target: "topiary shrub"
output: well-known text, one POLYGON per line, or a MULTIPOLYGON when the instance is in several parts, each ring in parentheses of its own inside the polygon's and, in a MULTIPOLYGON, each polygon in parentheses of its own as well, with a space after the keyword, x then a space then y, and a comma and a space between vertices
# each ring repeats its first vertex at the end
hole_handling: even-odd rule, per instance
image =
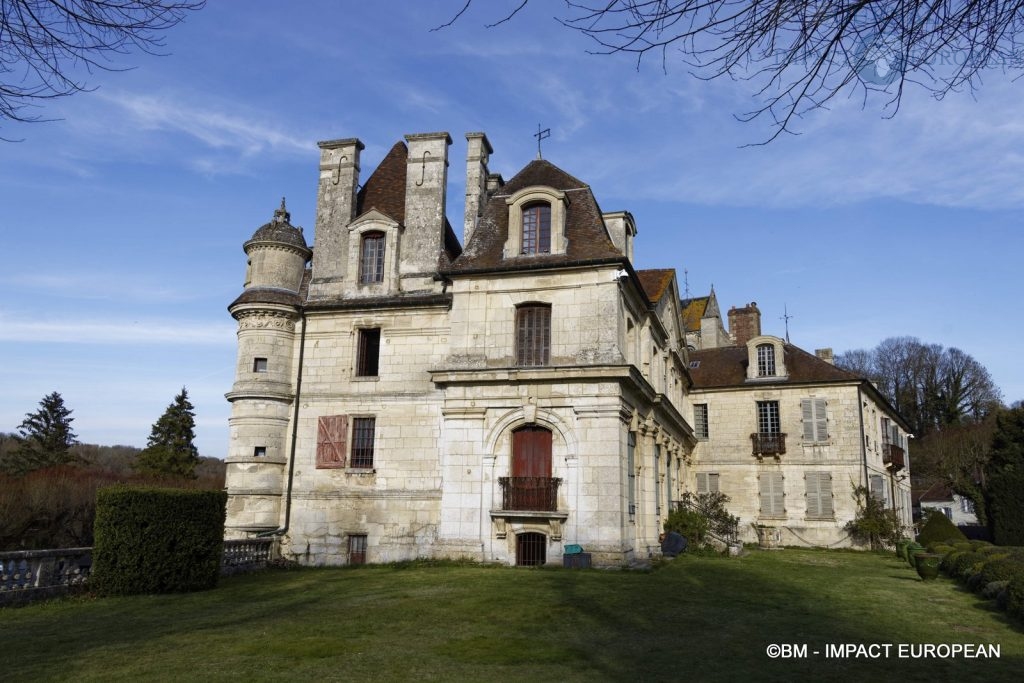
POLYGON ((1003 597, 999 598, 1000 605, 1004 607, 1009 614, 1020 619, 1024 619, 1024 569, 1011 579, 1007 585, 1003 597))
POLYGON ((942 542, 950 543, 967 542, 966 536, 941 512, 933 511, 928 516, 918 536, 918 542, 925 546, 931 543, 942 542))
POLYGON ((223 550, 223 533, 227 492, 178 489, 134 488, 116 486, 98 491, 91 587, 98 593, 108 595, 183 592, 213 588, 217 583, 223 550))
POLYGON ((1007 580, 1000 581, 995 581, 985 585, 981 591, 982 598, 999 600, 1000 595, 1005 595, 1005 590, 1010 581, 1007 580))
POLYGON ((1019 561, 1007 556, 986 561, 981 568, 971 579, 977 585, 976 590, 984 589, 987 585, 994 582, 1007 581, 1024 569, 1024 565, 1019 561))
POLYGON ((997 544, 1003 545, 1020 544, 1024 543, 1024 470, 1018 469, 1005 470, 989 478, 987 483, 986 496, 989 512, 989 517, 994 539, 997 544))
POLYGON ((980 551, 987 548, 996 548, 991 542, 978 539, 973 540, 969 541, 972 548, 977 551, 980 551))
POLYGON ((934 542, 927 545, 926 547, 929 552, 941 554, 945 554, 953 550, 953 546, 948 544, 944 542, 934 542))
POLYGON ((940 570, 952 577, 955 565, 961 556, 965 554, 965 551, 961 550, 954 550, 946 554, 940 564, 940 570))
POLYGON ((967 552, 961 555, 955 562, 952 569, 952 576, 962 582, 966 582, 970 575, 980 570, 981 565, 985 562, 986 557, 980 553, 967 552))

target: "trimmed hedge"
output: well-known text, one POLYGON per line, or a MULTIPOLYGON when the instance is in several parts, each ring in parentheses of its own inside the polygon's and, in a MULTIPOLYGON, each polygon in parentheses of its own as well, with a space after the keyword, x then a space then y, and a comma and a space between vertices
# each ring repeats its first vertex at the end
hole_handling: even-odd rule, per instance
POLYGON ((918 542, 925 546, 932 543, 943 542, 950 544, 967 541, 966 537, 942 512, 932 512, 928 517, 918 536, 918 542))
POLYGON ((213 588, 217 583, 222 555, 227 492, 180 489, 136 488, 116 486, 100 490, 97 494, 93 574, 89 583, 96 592, 106 595, 185 592, 213 588))

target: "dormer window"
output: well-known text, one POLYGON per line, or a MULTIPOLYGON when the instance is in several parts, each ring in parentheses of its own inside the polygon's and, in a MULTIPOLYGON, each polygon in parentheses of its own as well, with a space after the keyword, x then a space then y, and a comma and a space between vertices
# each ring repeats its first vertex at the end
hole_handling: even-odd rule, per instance
POLYGON ((374 284, 383 282, 384 272, 385 240, 384 232, 365 232, 362 237, 360 253, 360 267, 359 280, 360 284, 374 284))
POLYGON ((508 231, 503 253, 506 258, 566 253, 567 241, 565 231, 567 209, 570 203, 565 192, 542 186, 532 186, 520 190, 506 199, 508 210, 508 231))
POLYGON ((786 364, 784 348, 785 342, 781 338, 765 335, 761 335, 746 341, 747 353, 747 361, 746 380, 753 382, 776 382, 788 380, 788 370, 786 364))
POLYGON ((775 352, 775 348, 773 344, 760 344, 756 347, 757 359, 757 369, 759 377, 770 377, 776 375, 775 352))
POLYGON ((551 253, 551 205, 543 202, 536 202, 522 208, 522 254, 551 253))

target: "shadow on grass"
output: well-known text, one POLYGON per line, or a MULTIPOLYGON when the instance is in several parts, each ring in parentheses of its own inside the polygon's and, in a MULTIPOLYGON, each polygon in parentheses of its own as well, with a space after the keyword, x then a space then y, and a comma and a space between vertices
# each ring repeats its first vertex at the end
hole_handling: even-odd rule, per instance
POLYGON ((1020 680, 1024 635, 990 604, 944 580, 922 583, 877 555, 786 550, 737 558, 684 556, 652 572, 492 568, 448 564, 283 571, 226 578, 217 590, 197 594, 67 602, 0 612, 5 647, 4 670, 12 680, 38 676, 47 679, 263 679, 304 677, 421 680, 792 680, 824 676, 886 680, 1020 680), (1001 645, 1000 659, 863 659, 828 657, 828 644, 993 643, 1001 645), (772 643, 806 649, 804 657, 771 658, 765 652, 772 643))

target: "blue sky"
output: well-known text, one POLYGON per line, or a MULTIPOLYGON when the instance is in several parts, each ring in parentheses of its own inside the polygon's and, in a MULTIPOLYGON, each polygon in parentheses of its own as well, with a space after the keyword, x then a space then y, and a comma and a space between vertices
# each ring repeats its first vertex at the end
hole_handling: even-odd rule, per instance
POLYGON ((313 233, 319 140, 357 136, 364 142, 363 179, 403 134, 444 130, 452 135, 448 216, 461 226, 466 131, 485 131, 495 148, 491 169, 510 177, 536 154, 536 125, 552 128, 544 157, 591 185, 604 211, 629 209, 638 221, 637 268, 675 267, 695 296, 714 286, 723 308, 757 300, 766 333, 784 334, 783 310, 789 308, 791 341, 805 348, 870 348, 888 336, 907 335, 965 350, 988 367, 1008 402, 1024 398, 1024 369, 1016 357, 1024 331, 1018 301, 1023 287, 1024 127, 1014 75, 987 70, 981 91, 934 100, 921 90, 910 89, 896 118, 886 118, 885 98, 842 97, 798 122, 799 136, 784 136, 768 146, 744 147, 771 134, 765 122, 741 124, 733 116, 753 108, 748 82, 697 80, 671 58, 665 74, 658 63, 587 54, 587 40, 559 27, 550 16, 561 4, 533 3, 510 24, 483 29, 496 15, 482 2, 448 30, 429 32, 461 8, 462 0, 292 3, 251 0, 245 3, 213 3, 167 35, 166 57, 135 56, 114 63, 134 70, 86 75, 95 91, 49 103, 39 114, 61 120, 29 125, 4 124, 0 135, 24 140, 0 145, 0 245, 0 431, 13 431, 44 394, 60 390, 73 413, 81 441, 144 446, 152 425, 182 386, 187 386, 197 412, 197 444, 204 455, 224 457, 235 354, 235 326, 225 307, 241 291, 246 263, 241 246, 286 196, 293 222, 313 233))

